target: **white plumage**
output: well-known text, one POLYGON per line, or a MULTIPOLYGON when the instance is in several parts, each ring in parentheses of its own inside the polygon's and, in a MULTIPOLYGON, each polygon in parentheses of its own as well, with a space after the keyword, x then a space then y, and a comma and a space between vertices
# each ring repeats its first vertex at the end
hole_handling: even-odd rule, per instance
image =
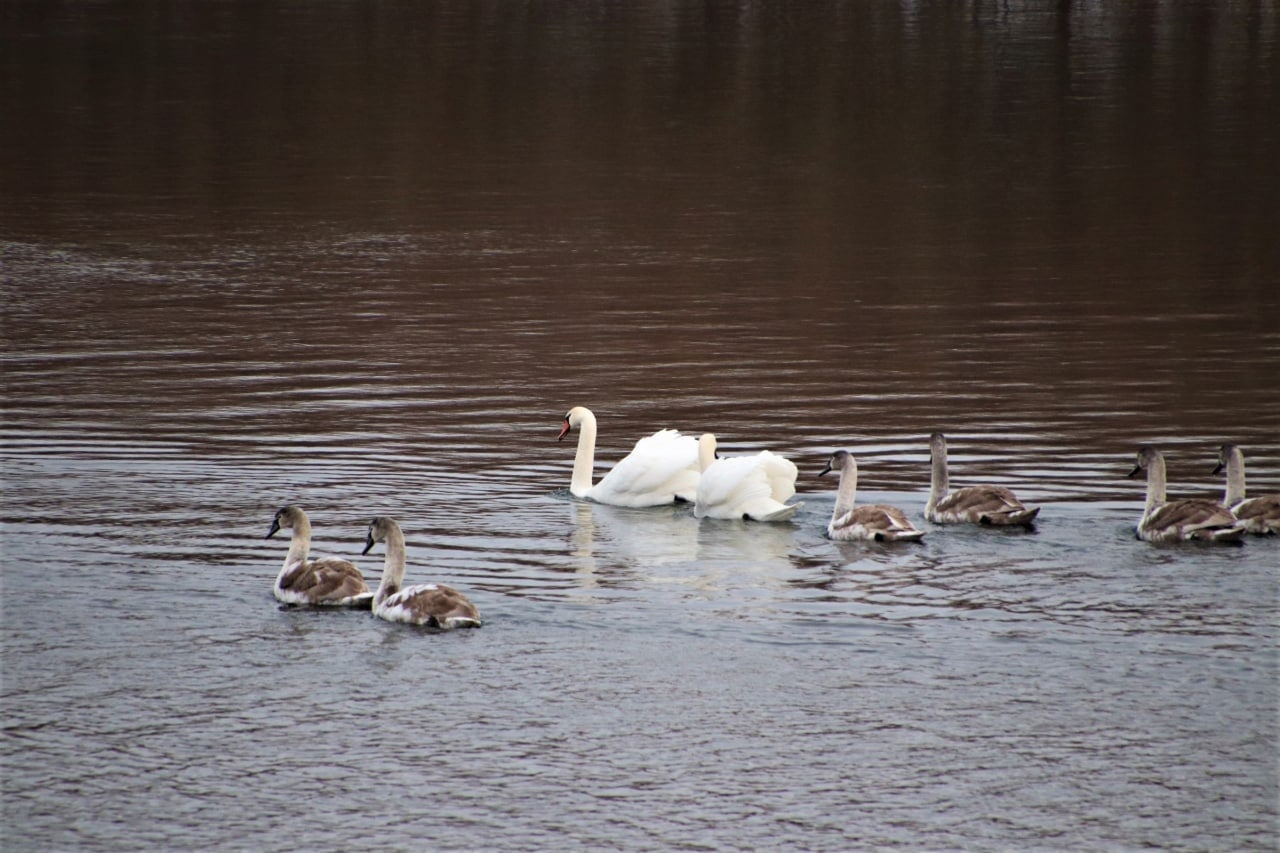
POLYGON ((740 519, 773 522, 789 520, 802 504, 785 505, 785 501, 795 494, 795 484, 798 472, 796 466, 790 460, 766 450, 750 456, 715 459, 716 437, 708 432, 698 439, 699 461, 702 472, 696 491, 695 516, 699 518, 740 519))
POLYGON ((637 441, 631 453, 618 462, 598 483, 592 485, 592 476, 597 429, 596 417, 586 407, 575 407, 566 414, 559 438, 563 438, 574 426, 580 429, 570 488, 573 495, 602 503, 627 507, 647 507, 673 503, 678 500, 693 501, 696 496, 699 478, 697 442, 691 436, 683 436, 676 430, 664 429, 637 441))

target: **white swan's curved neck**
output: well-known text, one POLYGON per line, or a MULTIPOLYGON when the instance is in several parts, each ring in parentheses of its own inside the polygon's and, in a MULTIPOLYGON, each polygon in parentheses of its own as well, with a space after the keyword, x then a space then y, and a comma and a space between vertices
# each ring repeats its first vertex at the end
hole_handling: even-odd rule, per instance
POLYGON ((700 471, 704 472, 715 462, 717 442, 713 434, 707 433, 700 436, 698 442, 698 462, 700 471))
POLYGON ((375 605, 380 604, 388 597, 401 590, 406 564, 406 549, 403 533, 400 529, 393 527, 387 532, 386 543, 386 550, 383 573, 375 599, 375 605))
POLYGON ((840 476, 835 508, 833 512, 833 517, 838 517, 850 511, 854 507, 855 503, 857 484, 857 467, 851 458, 842 470, 840 476))
POLYGON ((1226 465, 1226 488, 1224 504, 1229 507, 1234 506, 1245 499, 1245 472, 1242 452, 1237 448, 1232 448, 1229 452, 1226 465))
POLYGON ((578 420, 579 436, 574 462, 570 488, 572 494, 579 497, 585 496, 592 487, 592 480, 597 429, 596 419, 590 411, 583 410, 578 420))

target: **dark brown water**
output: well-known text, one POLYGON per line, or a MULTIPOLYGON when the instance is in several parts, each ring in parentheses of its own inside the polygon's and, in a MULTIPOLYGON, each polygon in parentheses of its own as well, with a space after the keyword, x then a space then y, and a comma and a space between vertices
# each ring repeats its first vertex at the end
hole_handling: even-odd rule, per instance
POLYGON ((1143 486, 1124 478, 1142 442, 1165 449, 1175 496, 1221 494, 1211 468, 1223 440, 1244 446, 1251 494, 1280 490, 1280 157, 1276 12, 1264 3, 865 4, 13 3, 0 8, 0 270, 3 277, 3 847, 13 849, 453 847, 457 848, 1275 848, 1278 835, 1278 542, 1256 539, 1239 548, 1155 547, 1133 540, 1143 486), (623 510, 568 498, 572 447, 554 438, 568 407, 587 404, 601 419, 600 470, 657 427, 716 432, 726 453, 772 448, 799 464, 802 508, 792 525, 698 522, 686 508, 623 510), (465 588, 487 619, 481 631, 433 636, 355 614, 279 610, 269 592, 286 547, 262 539, 276 507, 301 503, 316 525, 315 551, 357 558, 370 516, 396 515, 409 535, 409 578, 465 588), (833 448, 859 456, 863 497, 895 501, 922 523, 929 432, 949 433, 955 483, 1004 482, 1044 508, 1035 534, 934 527, 919 547, 834 544, 823 536, 835 485, 815 477, 833 448))

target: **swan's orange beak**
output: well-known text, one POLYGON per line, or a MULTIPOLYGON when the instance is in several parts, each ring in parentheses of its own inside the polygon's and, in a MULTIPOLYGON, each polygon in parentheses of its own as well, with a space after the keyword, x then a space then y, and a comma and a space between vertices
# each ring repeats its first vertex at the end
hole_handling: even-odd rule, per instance
POLYGON ((557 440, 561 440, 570 430, 571 426, 568 418, 566 416, 563 426, 560 431, 557 440))

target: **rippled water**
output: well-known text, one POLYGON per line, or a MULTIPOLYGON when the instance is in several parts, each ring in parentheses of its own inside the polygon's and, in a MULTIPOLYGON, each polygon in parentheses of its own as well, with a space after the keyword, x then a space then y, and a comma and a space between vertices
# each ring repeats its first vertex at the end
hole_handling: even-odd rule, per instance
POLYGON ((452 4, 291 5, 143 17, 131 3, 84 10, 21 4, 5 14, 5 70, 48 67, 29 92, 7 88, 3 157, 3 598, 3 844, 6 849, 401 848, 1275 848, 1278 840, 1278 541, 1253 538, 1241 547, 1154 547, 1133 539, 1143 484, 1125 478, 1140 443, 1164 448, 1174 495, 1220 495, 1216 445, 1244 446, 1251 494, 1280 490, 1280 270, 1266 223, 1275 222, 1274 126, 1263 121, 1276 54, 1273 13, 1137 4, 1126 15, 1086 9, 1064 19, 1012 4, 941 10, 669 4, 628 11, 583 5, 505 15, 452 4), (686 506, 635 511, 576 501, 567 492, 573 447, 555 436, 570 405, 590 405, 600 419, 599 474, 657 427, 717 432, 723 454, 771 448, 798 463, 800 511, 791 525, 697 521, 686 506), (262 537, 284 502, 305 506, 317 530, 312 552, 353 558, 376 580, 379 558, 358 556, 372 515, 397 516, 409 537, 409 581, 446 581, 468 592, 487 620, 482 630, 435 635, 351 613, 278 608, 269 592, 286 544, 262 537), (932 527, 921 545, 835 544, 824 537, 835 484, 816 475, 834 448, 858 455, 863 499, 895 502, 922 524, 930 431, 949 434, 954 483, 1003 482, 1043 509, 1035 532, 932 527), (937 90, 951 73, 969 96, 961 114, 937 90))

